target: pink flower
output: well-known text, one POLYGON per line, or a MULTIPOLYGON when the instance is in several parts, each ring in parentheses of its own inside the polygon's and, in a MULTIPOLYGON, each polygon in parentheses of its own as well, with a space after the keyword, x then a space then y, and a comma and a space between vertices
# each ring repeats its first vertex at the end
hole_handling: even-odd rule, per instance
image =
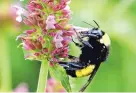
POLYGON ((38 40, 33 41, 29 39, 25 39, 24 37, 24 41, 23 39, 24 43, 23 44, 25 50, 33 50, 37 49, 35 50, 42 49, 42 45, 41 42, 37 41, 38 40))
POLYGON ((62 11, 63 14, 66 15, 70 15, 71 11, 69 6, 67 5, 62 11))
POLYGON ((32 41, 28 39, 29 40, 25 39, 27 40, 24 40, 23 46, 25 50, 34 50, 35 48, 35 47, 32 43, 32 41))
POLYGON ((46 27, 47 31, 49 29, 55 29, 54 23, 55 25, 56 23, 55 16, 53 15, 49 15, 46 20, 46 27))
POLYGON ((28 87, 29 86, 25 83, 20 83, 14 90, 14 92, 29 92, 28 87))
POLYGON ((31 34, 37 31, 35 30, 37 29, 34 29, 30 30, 26 30, 25 33, 27 34, 31 34))
POLYGON ((33 12, 34 11, 39 10, 37 9, 42 9, 41 3, 40 5, 36 0, 31 0, 31 1, 27 7, 29 11, 33 12))
POLYGON ((66 90, 62 87, 61 83, 53 78, 49 78, 51 79, 48 79, 47 84, 46 92, 66 92, 66 90))
POLYGON ((43 19, 42 21, 43 17, 43 15, 42 17, 43 13, 38 11, 35 11, 33 12, 27 16, 24 20, 24 23, 29 26, 36 26, 34 25, 41 27, 43 30, 45 27, 45 23, 43 19))
POLYGON ((68 4, 72 1, 70 0, 60 0, 62 4, 63 3, 68 4))
POLYGON ((23 18, 22 19, 22 15, 27 15, 27 11, 26 13, 25 9, 22 8, 22 7, 14 5, 13 8, 14 8, 18 11, 16 11, 17 18, 16 16, 16 21, 21 22, 22 22, 23 18))
POLYGON ((18 6, 12 6, 17 9, 16 13, 17 17, 16 16, 16 21, 21 22, 23 20, 21 15, 23 14, 24 10, 24 9, 18 6))
POLYGON ((63 37, 62 36, 63 32, 62 31, 58 31, 60 32, 57 32, 55 36, 53 41, 54 41, 56 48, 58 48, 63 47, 62 40, 63 42, 63 37))

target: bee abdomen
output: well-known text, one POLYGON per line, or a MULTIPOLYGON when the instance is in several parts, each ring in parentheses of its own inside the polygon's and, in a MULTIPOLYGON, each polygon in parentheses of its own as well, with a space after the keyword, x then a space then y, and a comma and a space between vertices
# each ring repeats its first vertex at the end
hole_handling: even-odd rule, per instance
POLYGON ((71 76, 73 77, 77 77, 75 73, 76 70, 66 70, 66 73, 71 76))
POLYGON ((76 77, 82 77, 90 75, 93 71, 95 67, 95 65, 90 65, 82 69, 78 70, 75 71, 76 77))
POLYGON ((90 75, 93 71, 95 67, 95 65, 90 65, 82 69, 76 70, 66 70, 66 73, 71 76, 74 77, 82 77, 90 75))

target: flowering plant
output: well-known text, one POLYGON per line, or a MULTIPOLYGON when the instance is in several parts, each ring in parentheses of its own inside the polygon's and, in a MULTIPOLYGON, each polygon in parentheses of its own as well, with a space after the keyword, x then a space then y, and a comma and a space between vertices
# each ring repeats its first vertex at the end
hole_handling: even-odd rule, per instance
POLYGON ((16 20, 19 22, 23 21, 26 25, 30 27, 30 29, 25 31, 20 35, 16 38, 22 41, 22 43, 21 44, 25 54, 25 59, 36 60, 42 61, 40 74, 39 78, 39 82, 37 91, 42 93, 45 88, 46 82, 45 77, 49 76, 48 75, 48 64, 56 65, 55 64, 56 62, 66 59, 68 56, 69 48, 69 44, 71 40, 71 36, 73 35, 73 26, 67 23, 70 19, 70 16, 71 12, 69 7, 68 5, 70 2, 70 0, 30 0, 28 4, 25 8, 26 9, 17 6, 13 6, 17 9, 16 16, 17 14, 16 20))
POLYGON ((24 8, 17 7, 17 16, 16 20, 20 22, 23 20, 23 22, 31 28, 30 30, 26 30, 23 34, 19 35, 17 39, 21 39, 22 41, 21 45, 23 45, 23 49, 28 53, 25 54, 25 58, 28 59, 40 60, 47 59, 47 58, 51 61, 55 62, 59 61, 59 58, 64 58, 68 56, 68 45, 71 39, 72 33, 73 35, 72 26, 68 24, 68 22, 70 18, 70 13, 71 13, 70 9, 68 5, 69 0, 42 0, 30 0, 30 1, 27 7, 27 10, 22 9, 24 8))

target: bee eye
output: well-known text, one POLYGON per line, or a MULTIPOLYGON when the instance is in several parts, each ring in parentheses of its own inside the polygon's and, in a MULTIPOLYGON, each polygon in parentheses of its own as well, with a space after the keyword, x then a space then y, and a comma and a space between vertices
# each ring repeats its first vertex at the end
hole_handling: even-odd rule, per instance
POLYGON ((99 31, 95 30, 90 33, 94 34, 98 34, 98 32, 99 31))
POLYGON ((102 36, 102 31, 97 28, 95 28, 89 33, 90 35, 91 36, 96 39, 100 39, 102 36), (94 31, 94 29, 95 29, 95 30, 94 31))

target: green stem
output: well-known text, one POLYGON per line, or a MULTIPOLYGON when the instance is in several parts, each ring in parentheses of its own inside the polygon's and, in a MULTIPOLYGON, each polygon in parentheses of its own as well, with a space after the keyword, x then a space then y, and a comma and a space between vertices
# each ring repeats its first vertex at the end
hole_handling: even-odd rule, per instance
POLYGON ((0 36, 0 45, 1 43, 0 49, 0 53, 1 51, 0 56, 0 91, 5 92, 10 92, 11 90, 12 83, 11 76, 11 72, 10 61, 8 60, 10 60, 8 56, 9 56, 8 53, 8 51, 6 39, 5 37, 0 36))
POLYGON ((47 60, 43 60, 41 63, 40 74, 39 75, 39 79, 38 83, 37 92, 45 92, 47 80, 48 75, 49 63, 47 60))

